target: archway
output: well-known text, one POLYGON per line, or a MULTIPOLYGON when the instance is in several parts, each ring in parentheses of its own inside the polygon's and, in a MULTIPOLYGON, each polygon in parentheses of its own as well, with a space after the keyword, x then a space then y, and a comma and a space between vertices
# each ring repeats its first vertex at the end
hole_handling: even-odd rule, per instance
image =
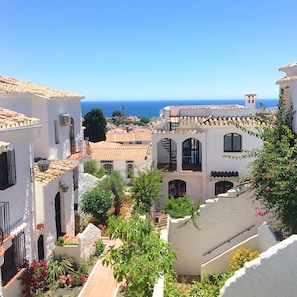
POLYGON ((38 247, 38 259, 39 261, 44 259, 44 239, 43 235, 40 235, 38 239, 38 243, 37 241, 38 247))
POLYGON ((56 197, 55 198, 55 217, 56 229, 57 239, 62 235, 61 224, 61 202, 60 193, 57 193, 56 197))
POLYGON ((186 182, 181 180, 173 180, 169 182, 168 189, 168 194, 169 196, 173 196, 175 198, 181 197, 185 195, 186 193, 186 182))

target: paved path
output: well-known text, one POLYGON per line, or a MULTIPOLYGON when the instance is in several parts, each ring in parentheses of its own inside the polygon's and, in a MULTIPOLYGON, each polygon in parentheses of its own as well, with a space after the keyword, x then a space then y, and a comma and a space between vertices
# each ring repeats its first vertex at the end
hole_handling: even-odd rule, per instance
MULTIPOLYGON (((113 276, 113 269, 109 266, 107 267, 102 265, 101 261, 99 261, 94 268, 86 284, 78 297, 114 297, 117 287, 117 283, 113 276)), ((103 238, 102 240, 105 244, 119 246, 121 241, 115 240, 117 241, 103 238)))

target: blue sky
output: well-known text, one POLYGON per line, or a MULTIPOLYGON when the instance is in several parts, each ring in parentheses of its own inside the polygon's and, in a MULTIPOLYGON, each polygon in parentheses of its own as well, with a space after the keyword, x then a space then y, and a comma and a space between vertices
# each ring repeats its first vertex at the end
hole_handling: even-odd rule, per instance
POLYGON ((258 98, 278 98, 278 88, 274 82, 285 74, 280 72, 277 68, 297 61, 297 23, 296 18, 297 0, 241 0, 204 0, 71 0, 10 0, 0 2, 1 45, 0 50, 0 75, 14 77, 83 95, 88 99, 112 100, 117 99, 208 99, 243 98, 245 93, 257 93, 258 98))

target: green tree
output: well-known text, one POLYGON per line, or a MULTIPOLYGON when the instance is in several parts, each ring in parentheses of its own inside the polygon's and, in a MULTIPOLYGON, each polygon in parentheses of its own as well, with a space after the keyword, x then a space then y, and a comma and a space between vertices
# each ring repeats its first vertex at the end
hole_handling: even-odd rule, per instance
POLYGON ((151 208, 156 200, 156 199, 161 197, 161 191, 163 188, 162 179, 164 175, 164 172, 151 167, 146 170, 141 172, 139 171, 137 176, 132 177, 132 183, 131 192, 132 198, 135 202, 135 210, 142 214, 146 214, 150 212, 151 208))
POLYGON ((115 110, 114 112, 113 110, 112 117, 123 117, 124 115, 121 110, 115 110))
POLYGON ((114 215, 117 216, 120 214, 120 209, 124 199, 124 190, 125 184, 124 180, 119 171, 112 171, 107 177, 103 179, 101 186, 108 191, 109 191, 113 194, 114 200, 114 206, 115 208, 114 215))
POLYGON ((280 219, 282 223, 279 230, 285 235, 289 235, 297 232, 297 186, 296 181, 297 159, 297 149, 296 134, 292 131, 293 111, 292 107, 287 108, 286 100, 284 96, 284 90, 281 90, 276 119, 271 123, 271 127, 265 129, 262 135, 264 142, 262 149, 258 152, 257 157, 253 164, 253 168, 251 173, 252 179, 252 184, 255 191, 255 195, 256 199, 261 201, 263 208, 263 215, 267 212, 271 212, 275 214, 276 218, 280 219))
POLYGON ((150 121, 150 119, 146 117, 141 117, 140 120, 140 122, 144 124, 148 124, 150 121))
POLYGON ((84 194, 83 194, 80 206, 81 211, 86 214, 90 214, 95 218, 97 223, 100 224, 105 224, 106 222, 107 217, 107 213, 110 208, 112 204, 112 198, 110 194, 104 189, 99 187, 97 187, 88 191, 84 194))
POLYGON ((101 109, 93 109, 87 113, 84 117, 83 125, 85 126, 85 137, 88 137, 91 142, 105 141, 106 137, 106 132, 107 130, 106 125, 107 123, 105 118, 101 109))
POLYGON ((84 162, 84 172, 87 173, 94 175, 98 172, 98 165, 96 161, 94 160, 89 160, 91 161, 84 162))
POLYGON ((154 285, 161 275, 172 271, 172 264, 176 259, 176 251, 169 252, 169 244, 160 238, 159 232, 155 231, 154 227, 150 221, 142 219, 136 216, 130 218, 114 217, 110 217, 108 221, 108 229, 111 233, 113 238, 117 238, 122 241, 122 245, 116 249, 113 245, 109 248, 108 252, 103 255, 103 265, 112 265, 114 272, 114 276, 118 282, 126 281, 126 285, 125 296, 130 297, 148 297, 152 296, 154 285))

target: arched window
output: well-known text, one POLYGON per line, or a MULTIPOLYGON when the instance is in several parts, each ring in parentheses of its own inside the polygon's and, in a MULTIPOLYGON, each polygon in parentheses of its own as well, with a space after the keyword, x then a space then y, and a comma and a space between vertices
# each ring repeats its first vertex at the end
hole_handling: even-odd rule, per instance
POLYGON ((220 181, 215 184, 215 195, 221 194, 226 192, 233 187, 233 183, 228 181, 220 181))
POLYGON ((168 191, 168 195, 176 198, 181 197, 186 194, 186 182, 185 182, 181 180, 173 180, 169 182, 168 191))
POLYGON ((234 133, 229 133, 224 136, 224 152, 241 152, 242 150, 242 138, 240 134, 234 133))
POLYGON ((193 138, 189 138, 184 141, 182 145, 182 169, 185 170, 201 171, 201 156, 200 143, 197 139, 193 138))

